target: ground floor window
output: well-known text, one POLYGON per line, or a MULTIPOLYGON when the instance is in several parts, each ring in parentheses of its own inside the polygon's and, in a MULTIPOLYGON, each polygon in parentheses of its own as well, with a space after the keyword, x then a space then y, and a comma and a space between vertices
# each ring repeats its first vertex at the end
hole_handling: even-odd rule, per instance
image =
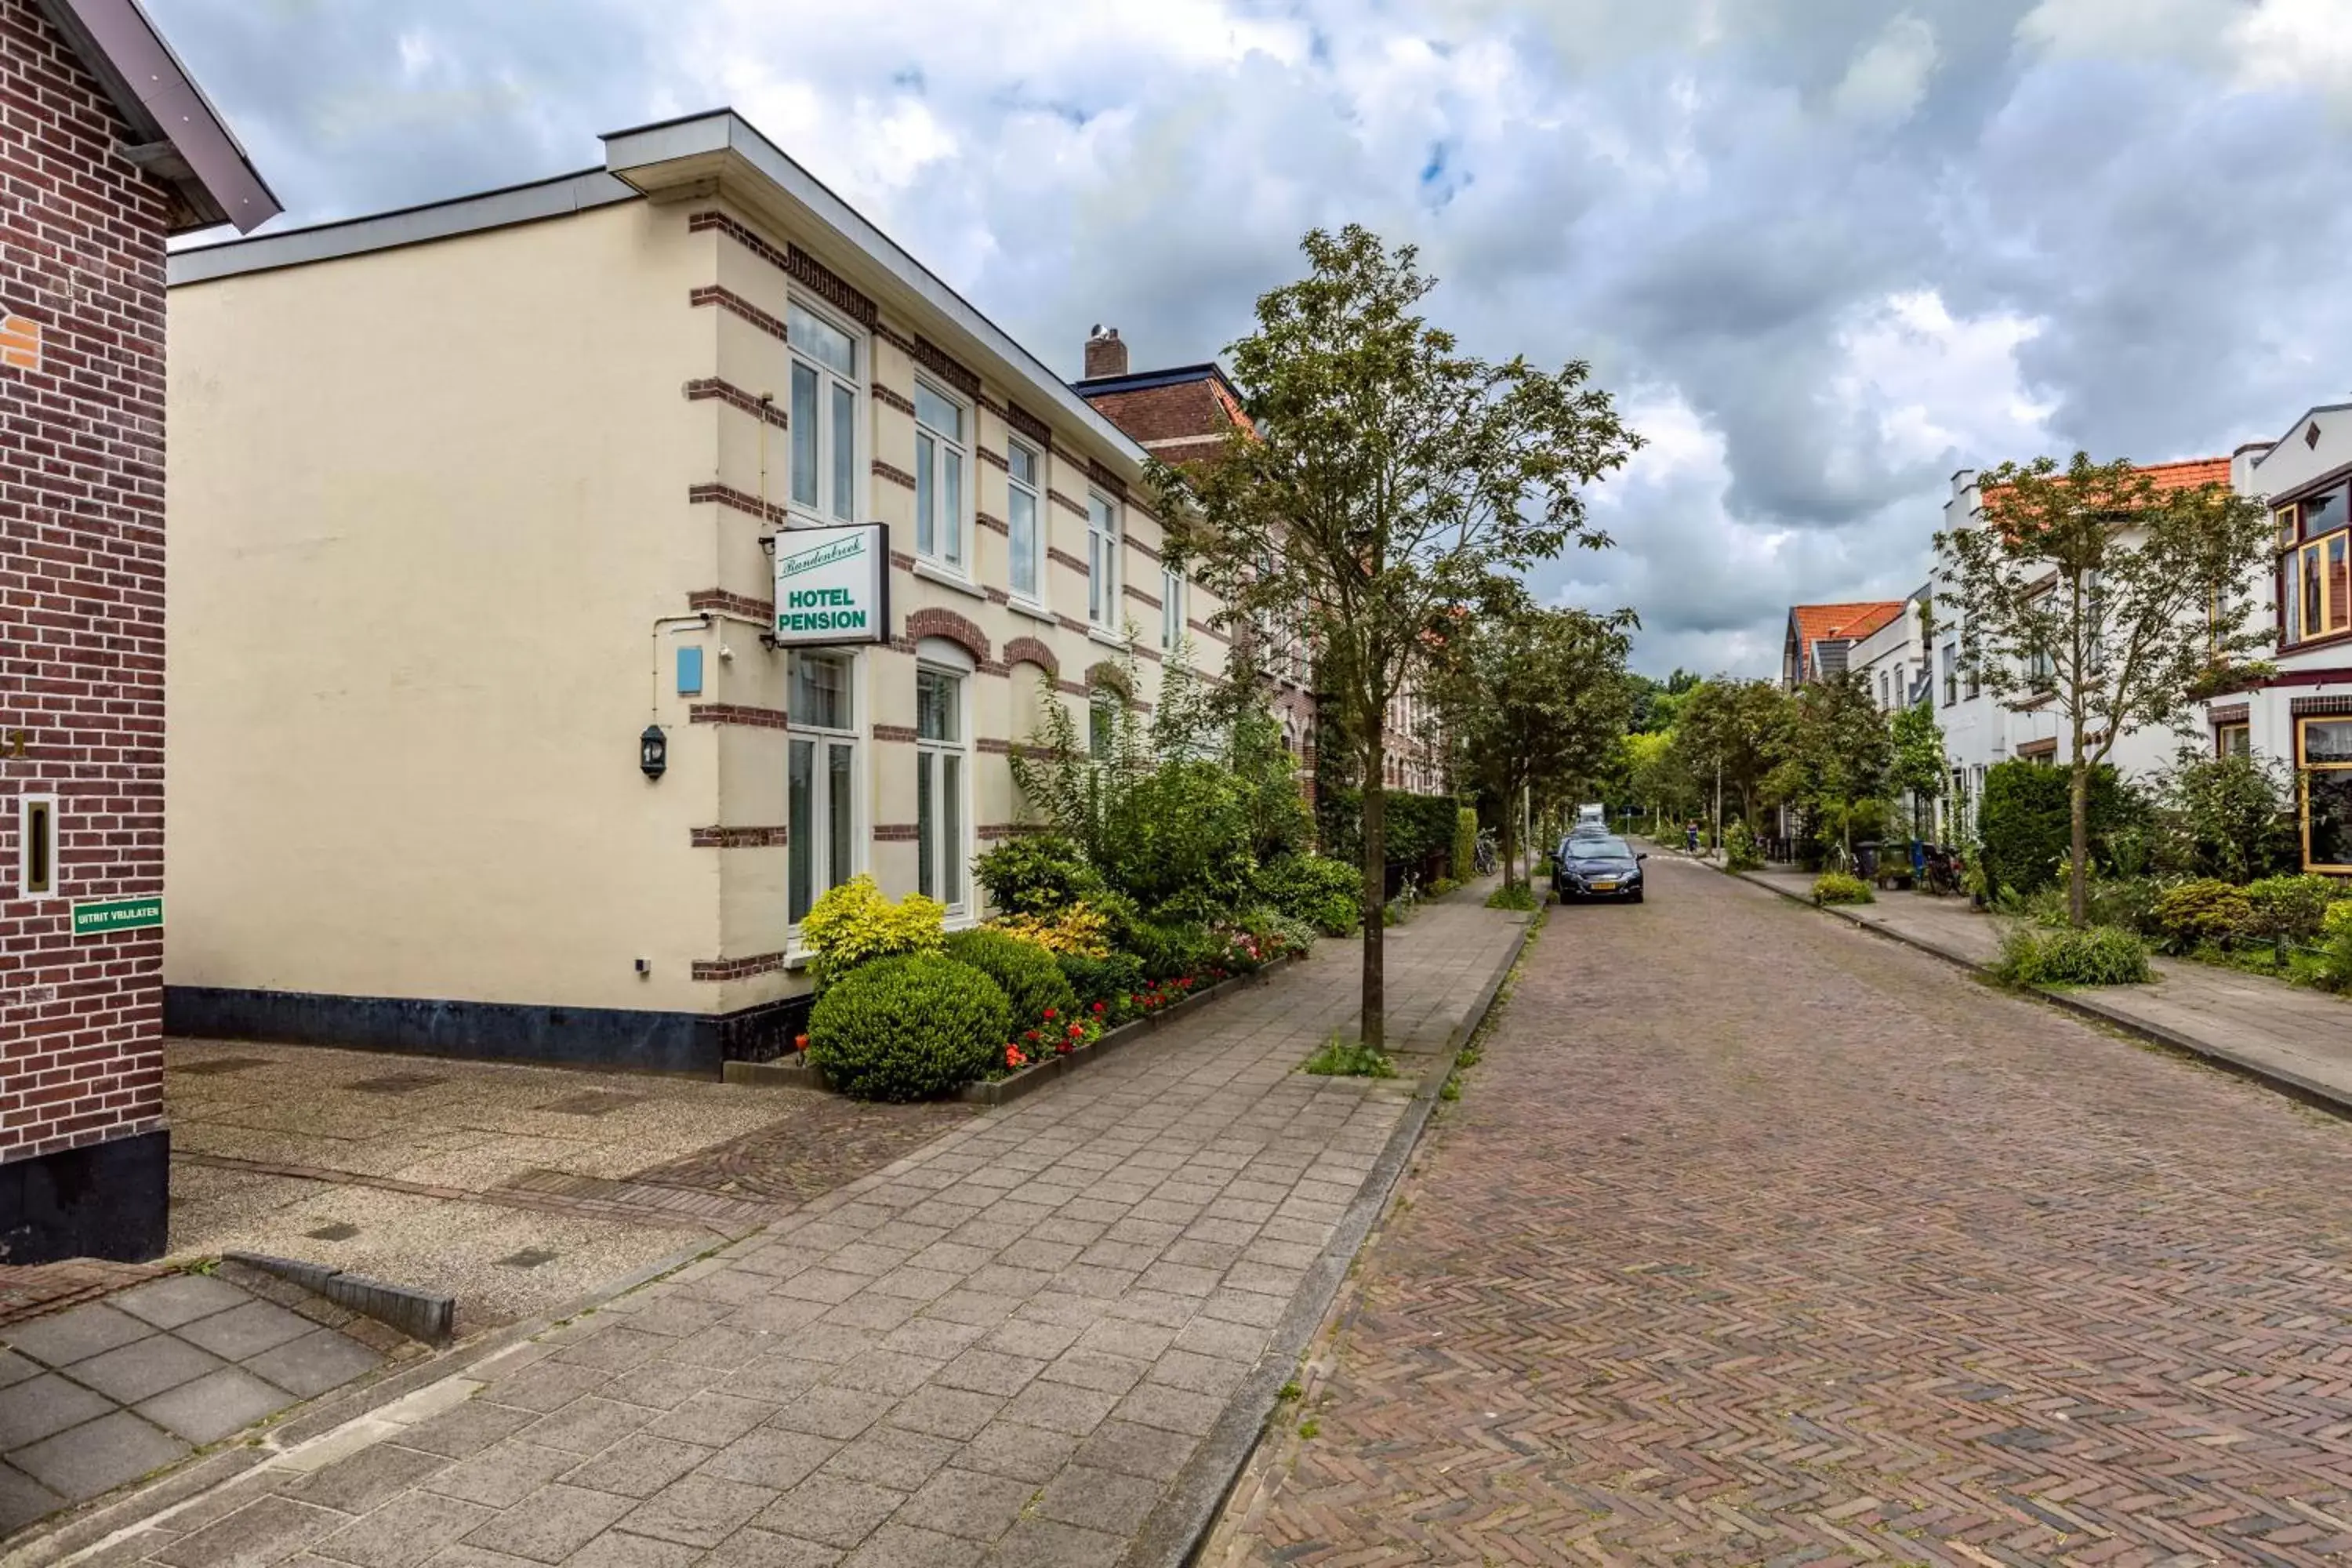
POLYGON ((2224 757, 2251 755, 2251 726, 2246 722, 2219 724, 2215 728, 2217 755, 2224 757))
POLYGON ((2352 718, 2305 718, 2298 722, 2298 745, 2303 772, 2302 807, 2305 869, 2352 874, 2352 718))
POLYGON ((965 902, 965 831, 969 766, 964 748, 963 679, 956 673, 925 667, 917 674, 917 782, 919 892, 957 910, 965 902))
POLYGON ((856 736, 852 663, 842 655, 797 654, 793 657, 790 676, 788 766, 788 910, 790 924, 798 925, 822 894, 854 876, 858 841, 856 818, 856 736))

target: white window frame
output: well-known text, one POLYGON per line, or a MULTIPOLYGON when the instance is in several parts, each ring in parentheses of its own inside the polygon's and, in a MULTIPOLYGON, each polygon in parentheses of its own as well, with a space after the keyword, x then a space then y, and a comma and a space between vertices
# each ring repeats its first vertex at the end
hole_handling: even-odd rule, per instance
POLYGON ((929 637, 918 647, 917 682, 927 674, 954 682, 953 738, 925 738, 920 732, 920 703, 917 704, 918 891, 946 905, 950 919, 965 919, 972 912, 971 864, 973 840, 972 682, 976 668, 959 647, 929 637), (934 820, 924 822, 920 802, 925 780, 930 780, 934 820), (921 859, 929 852, 936 873, 928 886, 921 874, 921 859), (947 758, 955 761, 956 785, 946 788, 947 758), (942 812, 941 802, 953 808, 942 812))
POLYGON ((1183 574, 1175 567, 1163 563, 1161 581, 1161 614, 1160 644, 1162 650, 1172 653, 1186 636, 1188 626, 1185 603, 1187 585, 1183 574))
POLYGON ((793 292, 787 296, 787 320, 793 310, 803 311, 846 337, 851 343, 856 375, 848 377, 788 342, 789 365, 784 403, 787 414, 786 510, 817 526, 861 522, 868 510, 870 486, 868 402, 873 364, 870 335, 804 293, 793 292), (810 437, 816 472, 814 501, 803 500, 799 494, 800 426, 804 416, 797 405, 796 373, 806 368, 816 379, 817 422, 810 437), (834 389, 845 386, 851 395, 850 495, 843 510, 832 462, 838 416, 834 389))
POLYGON ((1121 552, 1124 547, 1123 526, 1118 501, 1091 486, 1087 492, 1087 512, 1089 623, 1094 629, 1117 637, 1120 627, 1121 552), (1108 530, 1098 522, 1095 510, 1098 502, 1108 518, 1108 530))
POLYGON ((951 437, 917 416, 914 457, 918 482, 915 516, 915 555, 938 569, 968 579, 971 574, 970 544, 974 510, 973 453, 976 412, 970 400, 919 375, 915 400, 919 411, 926 395, 956 408, 962 435, 951 437), (951 469, 958 475, 951 503, 942 503, 945 478, 951 469), (933 515, 926 517, 923 508, 927 498, 933 505, 933 515), (932 531, 928 546, 923 539, 927 524, 932 531), (931 448, 928 463, 923 453, 926 441, 931 448))
POLYGON ((62 896, 63 875, 60 861, 62 840, 58 796, 47 793, 19 795, 17 810, 18 862, 16 881, 16 897, 27 900, 47 900, 62 896), (36 841, 43 852, 47 874, 39 885, 35 885, 36 841))
POLYGON ((1006 525, 1008 543, 1007 585, 1011 598, 1017 603, 1042 610, 1046 602, 1050 505, 1048 496, 1050 479, 1045 448, 1016 437, 1007 437, 1007 491, 1006 525), (1031 588, 1024 593, 1018 584, 1020 548, 1013 501, 1016 495, 1027 497, 1031 510, 1029 556, 1031 588), (1034 479, 1025 482, 1017 477, 1014 453, 1027 454, 1034 479))
POLYGON ((869 726, 860 719, 868 710, 865 658, 852 650, 813 649, 791 654, 786 669, 788 719, 784 807, 787 834, 786 910, 789 950, 799 951, 800 917, 792 910, 795 883, 803 867, 813 868, 808 889, 811 908, 829 889, 868 869, 870 834, 866 819, 866 759, 869 726), (826 844, 829 852, 835 836, 828 833, 803 834, 793 814, 792 770, 794 749, 804 743, 812 746, 810 826, 821 823, 831 828, 841 805, 835 797, 831 763, 833 749, 845 745, 849 751, 847 866, 829 868, 830 880, 814 874, 811 838, 826 844), (837 660, 845 666, 845 689, 850 710, 846 727, 808 724, 791 714, 792 690, 799 660, 812 657, 837 660))

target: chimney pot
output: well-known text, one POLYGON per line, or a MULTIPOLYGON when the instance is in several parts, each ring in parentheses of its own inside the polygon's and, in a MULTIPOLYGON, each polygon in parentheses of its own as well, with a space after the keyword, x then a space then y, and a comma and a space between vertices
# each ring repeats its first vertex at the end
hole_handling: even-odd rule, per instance
POLYGON ((1113 376, 1123 376, 1129 373, 1129 347, 1120 340, 1117 327, 1105 328, 1097 324, 1087 338, 1085 347, 1085 378, 1089 380, 1113 376))

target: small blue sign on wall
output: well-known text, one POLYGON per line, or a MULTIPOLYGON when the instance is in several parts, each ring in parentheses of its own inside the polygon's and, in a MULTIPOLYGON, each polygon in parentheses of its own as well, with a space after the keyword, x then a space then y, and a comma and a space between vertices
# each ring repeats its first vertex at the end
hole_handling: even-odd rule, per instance
POLYGON ((703 649, 698 646, 681 646, 677 648, 677 691, 681 696, 699 695, 703 689, 703 649))

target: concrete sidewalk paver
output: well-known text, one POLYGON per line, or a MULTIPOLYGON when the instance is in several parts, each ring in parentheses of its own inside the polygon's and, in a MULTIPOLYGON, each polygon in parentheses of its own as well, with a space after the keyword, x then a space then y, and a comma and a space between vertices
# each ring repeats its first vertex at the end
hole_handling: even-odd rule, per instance
MULTIPOLYGON (((1111 1564, 1120 1558, 1248 1373, 1374 1167, 1414 1092, 1412 1081, 1314 1079, 1295 1069, 1353 1010, 1358 976, 1349 944, 1327 943, 1314 961, 1172 1022, 1151 1039, 960 1128, 724 1251, 498 1357, 467 1402, 302 1478, 270 1466, 193 1517, 158 1521, 110 1556, 187 1568, 276 1563, 304 1552, 364 1568, 383 1560, 481 1568, 505 1563, 1111 1564)), ((1389 987, 1418 1031, 1444 1034, 1459 1024, 1517 950, 1523 922, 1475 907, 1432 906, 1389 937, 1389 987)))

